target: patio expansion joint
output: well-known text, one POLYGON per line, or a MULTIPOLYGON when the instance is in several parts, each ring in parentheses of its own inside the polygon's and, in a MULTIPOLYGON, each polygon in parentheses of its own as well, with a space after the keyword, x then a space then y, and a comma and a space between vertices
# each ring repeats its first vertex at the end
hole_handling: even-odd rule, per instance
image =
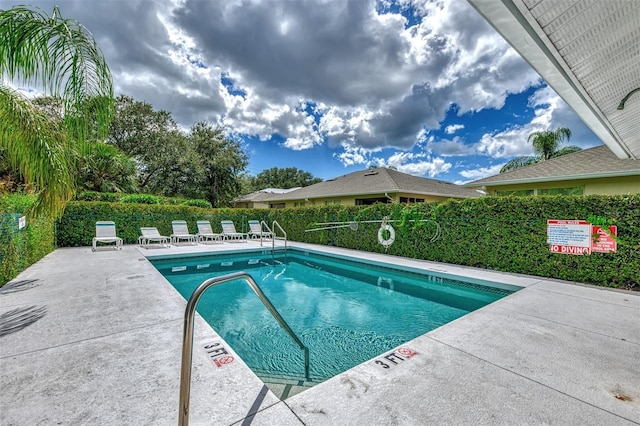
POLYGON ((86 338, 72 341, 57 345, 50 346, 27 351, 8 355, 0 356, 0 360, 12 358, 37 353, 48 350, 61 348, 86 342, 127 333, 134 331, 174 322, 183 322, 183 317, 166 320, 130 328, 127 329, 105 334, 93 336, 86 338))
POLYGON ((539 385, 563 395, 574 400, 590 406, 594 408, 602 411, 621 419, 631 422, 631 423, 640 425, 640 422, 631 419, 623 416, 579 398, 541 382, 533 379, 510 369, 483 358, 479 356, 428 335, 424 336, 436 342, 446 346, 454 350, 474 358, 507 372, 515 375, 528 381, 539 385))
POLYGON ((294 415, 301 423, 302 425, 306 425, 306 424, 298 415, 289 404, 288 405, 286 401, 281 401, 294 415))

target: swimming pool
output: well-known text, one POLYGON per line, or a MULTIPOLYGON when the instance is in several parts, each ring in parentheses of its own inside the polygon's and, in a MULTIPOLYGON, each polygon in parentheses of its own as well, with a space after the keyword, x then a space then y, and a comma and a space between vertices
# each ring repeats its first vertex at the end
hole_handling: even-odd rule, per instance
MULTIPOLYGON (((467 282, 442 275, 427 275, 418 271, 402 271, 390 265, 377 264, 293 249, 285 253, 266 251, 154 260, 150 261, 187 300, 197 286, 206 279, 238 271, 248 272, 253 278, 310 352, 310 381, 319 383, 354 366, 378 356, 412 339, 512 293, 516 288, 481 282, 467 282)), ((206 290, 198 305, 198 312, 224 339, 255 373, 265 381, 277 378, 309 381, 304 378, 304 355, 247 285, 239 281, 220 285, 206 290)))

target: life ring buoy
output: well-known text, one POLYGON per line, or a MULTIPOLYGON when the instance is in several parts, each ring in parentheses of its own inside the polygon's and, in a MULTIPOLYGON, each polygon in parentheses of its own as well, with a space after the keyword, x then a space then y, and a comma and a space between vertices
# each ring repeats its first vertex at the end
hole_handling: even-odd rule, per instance
POLYGON ((391 224, 385 224, 380 226, 380 228, 378 232, 378 240, 381 245, 385 247, 387 247, 393 244, 395 240, 395 231, 391 224), (389 238, 385 238, 383 234, 385 230, 389 232, 389 238))

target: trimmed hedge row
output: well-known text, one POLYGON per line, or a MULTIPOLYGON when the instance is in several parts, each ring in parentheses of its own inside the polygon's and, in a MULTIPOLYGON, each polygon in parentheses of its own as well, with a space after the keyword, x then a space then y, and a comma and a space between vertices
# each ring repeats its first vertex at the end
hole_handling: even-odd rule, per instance
POLYGON ((127 245, 137 243, 140 228, 152 226, 157 228, 162 235, 170 235, 172 231, 171 221, 176 220, 186 220, 192 233, 196 232, 195 221, 200 220, 210 220, 214 232, 221 232, 220 221, 229 219, 234 220, 238 231, 248 231, 247 220, 256 218, 262 220, 258 210, 220 208, 222 209, 208 209, 184 205, 167 205, 99 202, 87 202, 76 201, 68 203, 63 216, 57 223, 57 244, 61 247, 91 245, 92 239, 95 235, 95 222, 102 220, 113 220, 116 224, 117 235, 122 238, 127 245), (252 213, 250 218, 247 213, 252 213))
POLYGON ((19 218, 24 215, 35 200, 35 197, 19 195, 3 196, 0 200, 0 286, 14 278, 22 271, 55 249, 54 242, 54 221, 45 219, 27 219, 25 228, 19 229, 19 218))
POLYGON ((275 219, 285 230, 289 240, 342 247, 515 273, 520 273, 605 286, 632 289, 640 289, 640 195, 626 196, 547 196, 467 199, 417 205, 379 204, 371 206, 330 206, 287 209, 206 209, 184 206, 148 205, 96 202, 70 202, 58 226, 57 242, 59 246, 83 246, 91 244, 97 220, 114 220, 120 237, 127 243, 136 243, 141 226, 156 226, 163 235, 171 234, 171 220, 185 219, 194 233, 196 220, 209 219, 214 230, 220 232, 220 220, 233 220, 239 231, 247 231, 247 220, 265 220, 270 226, 275 219), (589 256, 566 255, 550 253, 546 238, 546 219, 584 220, 591 216, 604 217, 618 226, 618 249, 616 253, 594 253, 589 256), (397 232, 394 244, 386 248, 378 243, 379 223, 366 223, 379 220, 389 215, 397 232), (310 231, 319 222, 358 222, 358 231, 345 227, 330 230, 310 231))

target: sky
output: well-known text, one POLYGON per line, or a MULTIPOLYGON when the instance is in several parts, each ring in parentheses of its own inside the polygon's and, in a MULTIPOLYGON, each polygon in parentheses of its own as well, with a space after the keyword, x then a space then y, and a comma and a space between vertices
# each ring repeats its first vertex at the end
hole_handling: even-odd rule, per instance
POLYGON ((534 154, 527 138, 530 133, 564 126, 573 132, 569 144, 585 148, 603 144, 578 116, 465 0, 115 0, 0 1, 0 10, 24 3, 35 5, 50 14, 57 3, 63 17, 76 19, 92 32, 110 67, 116 92, 169 112, 185 131, 200 120, 224 127, 228 136, 240 142, 250 158, 247 173, 253 176, 271 167, 296 167, 324 180, 371 167, 392 167, 404 173, 462 184, 498 173, 503 164, 517 156, 534 154))

